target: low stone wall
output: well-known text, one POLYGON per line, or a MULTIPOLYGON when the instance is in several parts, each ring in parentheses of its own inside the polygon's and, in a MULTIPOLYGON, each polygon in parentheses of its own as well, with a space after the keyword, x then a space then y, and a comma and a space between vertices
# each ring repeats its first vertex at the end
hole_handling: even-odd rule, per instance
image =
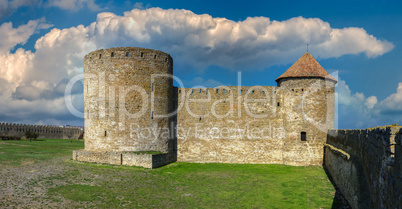
POLYGON ((135 166, 139 166, 152 169, 174 162, 169 154, 152 154, 129 152, 101 152, 82 150, 73 150, 73 160, 77 161, 101 163, 119 165, 135 166))
POLYGON ((325 146, 324 163, 326 169, 336 186, 353 208, 402 208, 402 175, 401 164, 402 160, 401 135, 402 131, 401 127, 388 126, 384 127, 361 130, 331 130, 328 132, 327 143, 325 146))
POLYGON ((179 140, 179 146, 178 161, 198 163, 238 163, 273 164, 283 164, 297 166, 318 165, 322 165, 323 148, 323 143, 313 140, 305 142, 297 140, 271 139, 202 139, 189 139, 185 140, 179 140))
POLYGON ((0 123, 0 136, 15 136, 25 138, 25 132, 29 130, 39 134, 39 139, 77 139, 82 136, 84 131, 83 128, 77 127, 68 127, 49 125, 32 125, 26 124, 4 123, 0 123))

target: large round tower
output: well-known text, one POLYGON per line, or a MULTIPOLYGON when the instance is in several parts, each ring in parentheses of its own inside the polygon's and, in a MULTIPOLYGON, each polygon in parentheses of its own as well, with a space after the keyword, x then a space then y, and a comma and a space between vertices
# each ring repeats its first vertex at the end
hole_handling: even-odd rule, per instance
POLYGON ((85 117, 85 150, 90 151, 116 152, 123 151, 158 151, 166 154, 174 149, 168 114, 173 111, 173 105, 171 101, 173 93, 173 82, 172 78, 173 68, 173 61, 170 55, 160 51, 135 47, 120 47, 94 51, 85 56, 84 63, 84 95, 85 117))

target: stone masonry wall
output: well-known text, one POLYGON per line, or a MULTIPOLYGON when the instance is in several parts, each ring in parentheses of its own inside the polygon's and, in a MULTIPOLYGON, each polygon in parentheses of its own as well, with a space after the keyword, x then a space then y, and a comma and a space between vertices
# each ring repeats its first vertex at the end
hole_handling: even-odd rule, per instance
POLYGON ((325 148, 325 157, 324 155, 325 166, 334 183, 353 208, 402 208, 402 172, 401 165, 402 159, 401 135, 402 131, 401 127, 389 126, 377 128, 360 130, 330 130, 328 133, 328 139, 325 148))
POLYGON ((178 105, 177 127, 178 147, 178 161, 192 162, 245 163, 257 163, 299 165, 322 165, 323 148, 326 138, 326 133, 329 128, 333 128, 333 102, 328 103, 334 93, 333 85, 328 87, 319 82, 317 86, 296 85, 292 88, 284 88, 268 86, 261 86, 245 87, 231 86, 212 88, 177 88, 178 105), (301 141, 301 131, 306 133, 306 141, 301 141))
POLYGON ((103 49, 92 52, 85 56, 84 67, 85 129, 85 149, 95 151, 160 151, 166 153, 175 151, 175 137, 171 136, 171 123, 175 118, 162 116, 173 112, 173 82, 172 78, 173 68, 173 61, 169 54, 160 51, 135 47, 119 47, 117 48, 103 49))
POLYGON ((84 130, 78 127, 62 127, 58 126, 36 125, 18 124, 10 123, 0 123, 0 136, 16 136, 24 138, 25 132, 29 130, 39 134, 39 139, 78 139, 82 135, 84 130))

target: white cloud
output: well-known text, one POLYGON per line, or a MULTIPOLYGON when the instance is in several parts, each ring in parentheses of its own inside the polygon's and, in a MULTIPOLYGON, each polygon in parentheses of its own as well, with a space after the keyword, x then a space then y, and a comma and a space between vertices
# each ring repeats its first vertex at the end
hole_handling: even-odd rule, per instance
POLYGON ((377 97, 375 96, 371 96, 367 98, 364 104, 365 104, 365 105, 368 109, 372 109, 378 102, 377 97))
POLYGON ((381 112, 388 115, 390 114, 393 115, 397 114, 402 115, 402 82, 398 84, 398 85, 396 93, 393 94, 388 97, 382 101, 381 100, 380 106, 381 104, 381 112))
POLYGON ((362 93, 357 92, 353 94, 344 80, 339 79, 336 91, 338 95, 339 108, 338 117, 341 125, 343 126, 339 128, 364 128, 373 127, 381 125, 390 125, 394 123, 402 124, 402 83, 399 83, 396 93, 392 94, 385 99, 379 102, 376 96, 371 96, 367 97, 362 93))
POLYGON ((370 97, 366 99, 365 95, 363 93, 357 92, 353 94, 349 87, 344 80, 338 79, 338 83, 337 92, 339 100, 339 104, 344 105, 356 107, 356 108, 364 110, 366 106, 366 108, 371 109, 377 102, 377 98, 374 96, 370 96, 370 97))
POLYGON ((0 25, 0 54, 3 54, 8 52, 12 49, 18 44, 25 44, 30 36, 37 30, 40 29, 46 29, 50 27, 51 27, 51 25, 43 23, 45 19, 41 19, 39 20, 32 20, 27 23, 28 24, 22 25, 21 25, 17 28, 13 28, 13 26, 11 22, 4 23, 0 25))
POLYGON ((57 7, 61 9, 73 11, 76 11, 84 8, 85 6, 92 11, 100 11, 101 9, 101 7, 95 3, 95 0, 49 0, 46 5, 46 6, 51 7, 57 7))
POLYGON ((214 18, 207 14, 199 15, 187 10, 166 10, 158 8, 152 8, 144 10, 135 9, 124 13, 124 17, 109 13, 100 13, 96 21, 89 26, 89 34, 97 45, 104 48, 123 45, 156 48, 173 54, 178 66, 185 67, 191 66, 202 69, 210 65, 214 65, 237 70, 257 68, 261 69, 278 64, 287 64, 291 60, 297 59, 305 50, 306 43, 309 43, 310 49, 323 58, 341 56, 347 54, 355 54, 364 53, 369 57, 379 56, 391 50, 394 46, 386 41, 379 40, 360 28, 345 28, 341 29, 331 28, 329 24, 317 18, 308 18, 298 17, 283 21, 273 21, 265 17, 250 17, 243 21, 236 22, 225 18, 214 18))
MULTIPOLYGON (((187 10, 151 8, 143 10, 135 9, 121 16, 111 13, 99 13, 96 21, 87 26, 80 25, 63 29, 54 28, 36 41, 34 53, 20 48, 13 53, 9 51, 19 45, 23 45, 36 30, 51 27, 42 20, 31 21, 14 29, 11 23, 3 23, 0 27, 0 67, 0 81, 8 82, 6 86, 0 84, 0 89, 4 89, 0 95, 1 114, 2 118, 12 117, 21 119, 39 117, 58 120, 66 117, 70 120, 77 120, 68 113, 60 90, 65 84, 64 79, 69 79, 82 71, 84 55, 96 49, 123 46, 137 46, 157 49, 170 53, 175 61, 175 71, 187 69, 203 69, 208 66, 213 65, 231 69, 262 69, 277 64, 289 64, 305 52, 305 44, 309 43, 310 49, 316 51, 321 58, 363 53, 370 57, 382 55, 392 49, 393 45, 387 41, 379 40, 360 28, 333 29, 328 23, 316 18, 307 18, 298 17, 283 21, 273 21, 265 17, 250 17, 243 21, 237 22, 223 18, 214 18, 207 14, 199 15, 187 10), (342 44, 348 47, 335 47, 342 44)), ((342 104, 362 107, 366 111, 376 109, 377 103, 376 98, 352 93, 345 83, 340 96, 342 104)), ((76 10, 90 5, 92 1, 76 0, 72 1, 56 0, 48 4, 70 10, 76 10)), ((213 86, 221 85, 218 81, 195 78, 192 82, 198 85, 213 86)), ((82 94, 74 94, 76 109, 83 109, 82 94)))

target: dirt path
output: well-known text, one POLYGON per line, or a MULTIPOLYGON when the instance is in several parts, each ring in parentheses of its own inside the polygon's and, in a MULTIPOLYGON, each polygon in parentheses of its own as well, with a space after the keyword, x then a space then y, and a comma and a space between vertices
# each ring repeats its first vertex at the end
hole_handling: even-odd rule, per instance
MULTIPOLYGON (((80 177, 69 179, 68 174, 72 172, 74 168, 71 163, 65 162, 70 158, 66 157, 43 161, 39 163, 23 162, 21 166, 16 167, 8 166, 2 166, 0 170, 0 208, 64 208, 77 206, 77 204, 63 198, 62 201, 57 202, 47 197, 47 188, 63 185, 68 181, 69 182, 80 179, 80 177)), ((79 207, 85 207, 85 205, 79 205, 79 207)))

